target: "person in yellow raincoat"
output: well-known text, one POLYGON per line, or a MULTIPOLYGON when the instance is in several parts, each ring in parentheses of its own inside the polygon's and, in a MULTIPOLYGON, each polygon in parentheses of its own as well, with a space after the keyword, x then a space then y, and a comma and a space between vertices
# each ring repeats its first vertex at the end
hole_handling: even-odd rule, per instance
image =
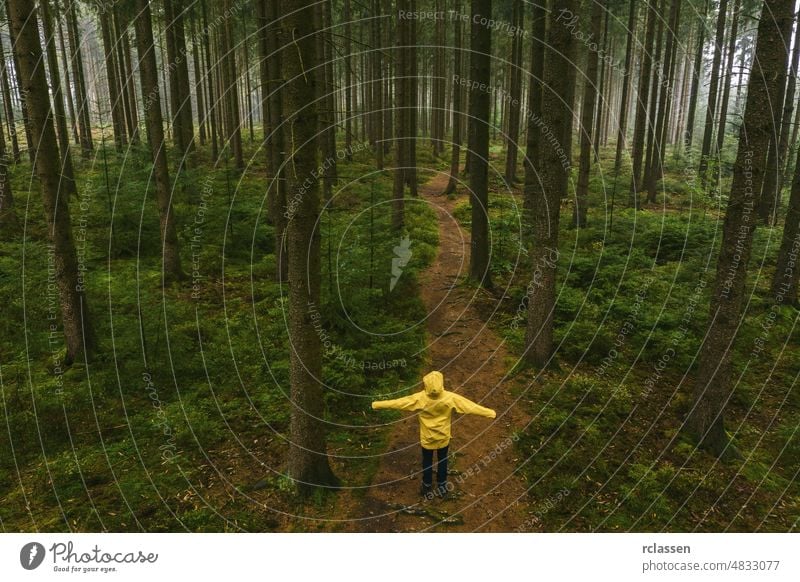
POLYGON ((481 406, 462 396, 444 389, 443 373, 436 371, 432 371, 423 377, 424 389, 407 397, 391 400, 375 401, 371 404, 373 409, 389 409, 406 410, 419 412, 420 440, 422 451, 422 460, 423 474, 421 494, 427 496, 432 492, 433 455, 435 451, 437 458, 437 493, 443 496, 447 495, 448 450, 451 437, 451 415, 453 411, 463 414, 473 414, 495 419, 496 414, 494 410, 481 406))

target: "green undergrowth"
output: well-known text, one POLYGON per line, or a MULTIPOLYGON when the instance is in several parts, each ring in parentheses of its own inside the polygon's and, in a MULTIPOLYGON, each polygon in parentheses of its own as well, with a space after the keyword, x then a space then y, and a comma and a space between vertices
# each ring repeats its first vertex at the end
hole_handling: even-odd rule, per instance
MULTIPOLYGON (((326 510, 326 496, 315 498, 307 510, 293 496, 285 474, 290 411, 287 283, 277 281, 273 228, 266 214, 267 185, 262 152, 255 152, 246 173, 236 172, 227 156, 215 164, 202 148, 185 171, 175 180, 173 196, 186 281, 161 288, 158 216, 146 153, 134 148, 121 156, 109 151, 92 161, 77 161, 79 201, 70 202, 76 243, 85 273, 88 301, 100 346, 89 363, 63 367, 63 346, 57 333, 50 342, 55 297, 48 283, 48 249, 39 192, 26 181, 32 168, 24 162, 12 170, 18 219, 27 218, 25 234, 0 243, 0 295, 5 315, 0 320, 0 363, 3 427, 0 433, 0 521, 5 531, 176 531, 303 530, 313 527, 307 519, 287 520, 287 515, 326 510)), ((391 171, 375 172, 370 153, 361 149, 350 163, 339 159, 340 178, 321 218, 322 294, 319 306, 311 306, 324 346, 323 374, 332 465, 347 487, 369 483, 385 433, 366 413, 372 398, 416 381, 424 347, 424 308, 418 296, 418 272, 432 261, 439 238, 434 211, 419 200, 406 201, 406 229, 411 255, 392 286, 392 259, 402 238, 390 230, 391 171)))
MULTIPOLYGON (((528 529, 555 531, 789 531, 800 515, 800 488, 797 483, 800 411, 796 377, 800 369, 800 335, 796 308, 776 304, 769 290, 783 227, 757 229, 748 274, 746 311, 737 338, 733 359, 734 394, 726 413, 727 431, 744 458, 723 463, 696 449, 680 430, 691 405, 698 351, 705 332, 726 201, 709 198, 686 183, 682 159, 670 159, 657 204, 647 204, 639 211, 626 207, 629 178, 619 177, 612 224, 610 218, 613 160, 604 156, 593 172, 590 186, 588 226, 580 229, 571 228, 572 201, 562 205, 555 317, 556 353, 549 369, 540 374, 521 363, 526 327, 526 288, 535 278, 520 232, 521 190, 509 191, 500 180, 490 183, 490 211, 494 295, 501 299, 484 312, 513 349, 514 386, 532 417, 531 423, 520 432, 519 448, 529 489, 528 529)), ((455 214, 466 227, 470 222, 469 202, 463 192, 455 214)))

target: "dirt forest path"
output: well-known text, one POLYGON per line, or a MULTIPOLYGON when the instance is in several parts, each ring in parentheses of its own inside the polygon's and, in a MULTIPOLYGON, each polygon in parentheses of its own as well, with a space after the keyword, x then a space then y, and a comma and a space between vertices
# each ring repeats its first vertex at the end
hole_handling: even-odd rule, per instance
POLYGON ((496 420, 472 416, 453 415, 453 438, 450 445, 450 480, 455 489, 447 499, 424 499, 419 495, 421 458, 417 415, 409 414, 396 424, 371 487, 351 517, 349 530, 369 532, 448 531, 510 532, 525 525, 528 513, 525 481, 517 470, 520 464, 512 438, 515 430, 523 429, 529 420, 510 391, 511 383, 505 377, 511 361, 500 337, 489 328, 474 306, 474 294, 484 292, 461 284, 469 269, 469 234, 460 227, 453 214, 458 201, 441 195, 449 177, 441 173, 421 187, 420 194, 437 212, 440 238, 437 258, 421 277, 421 293, 428 315, 427 324, 429 367, 443 372, 446 388, 496 410, 496 420))

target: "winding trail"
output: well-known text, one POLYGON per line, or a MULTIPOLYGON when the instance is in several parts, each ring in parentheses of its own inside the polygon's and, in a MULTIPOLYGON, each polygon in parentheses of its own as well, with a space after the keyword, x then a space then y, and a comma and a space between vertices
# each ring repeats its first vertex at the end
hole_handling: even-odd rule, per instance
POLYGON ((456 489, 447 499, 424 499, 419 495, 421 457, 416 414, 409 414, 395 426, 371 487, 352 513, 349 530, 367 532, 446 531, 510 532, 525 526, 528 515, 525 492, 527 487, 518 468, 520 464, 512 437, 515 429, 522 429, 530 419, 510 392, 511 383, 504 378, 513 360, 500 338, 487 326, 474 305, 475 294, 484 292, 461 284, 469 269, 469 234, 462 229, 453 214, 458 201, 441 195, 447 183, 448 175, 441 172, 420 188, 420 196, 438 212, 439 246, 437 258, 421 277, 421 295, 427 310, 428 368, 443 371, 446 389, 457 392, 498 412, 496 420, 453 414, 453 438, 450 445, 450 480, 456 489))

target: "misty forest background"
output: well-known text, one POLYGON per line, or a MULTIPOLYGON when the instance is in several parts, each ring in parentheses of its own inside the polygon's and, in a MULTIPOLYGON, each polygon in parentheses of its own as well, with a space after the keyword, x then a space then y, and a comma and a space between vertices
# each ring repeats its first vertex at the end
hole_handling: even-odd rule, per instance
MULTIPOLYGON (((524 531, 797 531, 800 514, 800 423, 798 301, 800 234, 799 106, 800 30, 796 0, 319 0, 3 0, 0 12, 0 525, 3 531, 372 531, 365 499, 373 487, 402 487, 375 481, 399 413, 370 411, 370 400, 415 390, 430 366, 422 287, 444 229, 430 200, 446 200, 469 238, 470 261, 451 283, 465 295, 508 348, 501 388, 531 422, 503 428, 512 440, 513 475, 484 472, 496 484, 517 479, 526 494, 508 511, 524 531)), ((465 498, 434 504, 405 500, 399 510, 418 513, 422 530, 483 529, 483 524, 454 521, 465 498)))

